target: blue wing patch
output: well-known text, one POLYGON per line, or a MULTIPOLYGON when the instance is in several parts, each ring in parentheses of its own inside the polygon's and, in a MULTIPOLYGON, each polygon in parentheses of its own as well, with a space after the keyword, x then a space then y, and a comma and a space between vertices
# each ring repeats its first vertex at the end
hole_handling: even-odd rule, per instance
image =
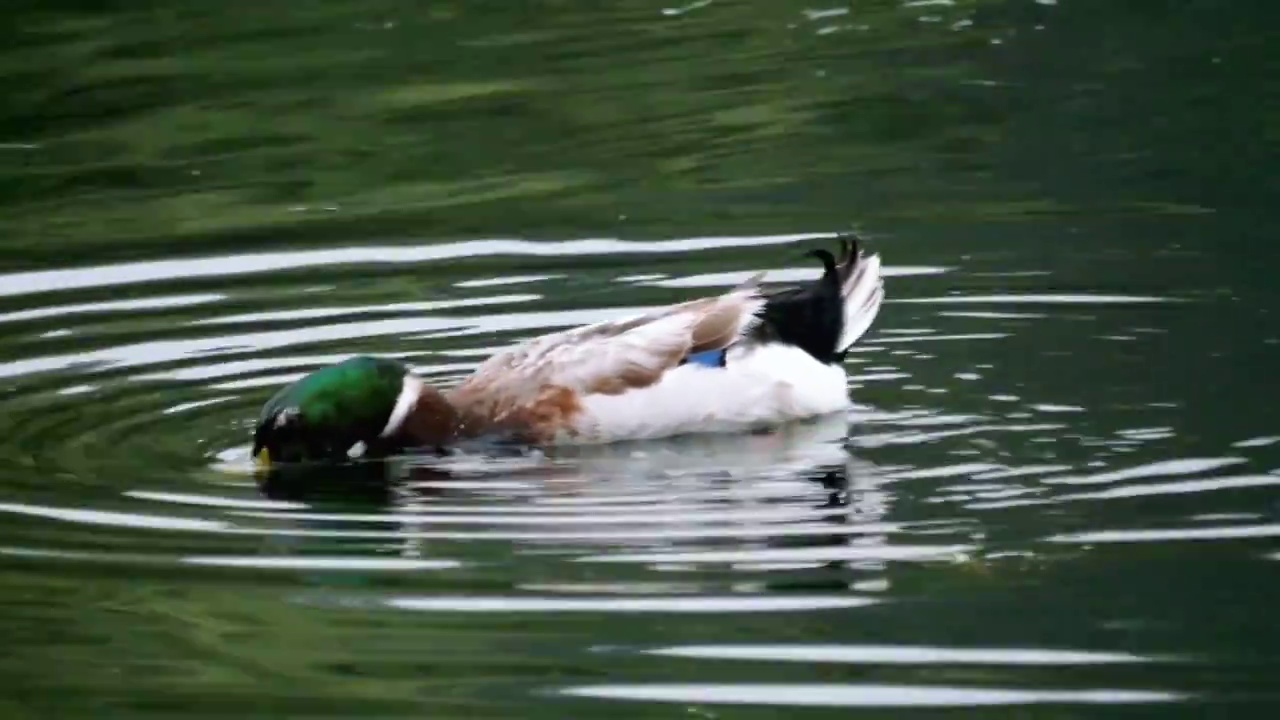
POLYGON ((708 367, 725 367, 725 362, 726 350, 717 350, 707 351, 690 355, 684 359, 684 363, 689 363, 702 365, 708 367))

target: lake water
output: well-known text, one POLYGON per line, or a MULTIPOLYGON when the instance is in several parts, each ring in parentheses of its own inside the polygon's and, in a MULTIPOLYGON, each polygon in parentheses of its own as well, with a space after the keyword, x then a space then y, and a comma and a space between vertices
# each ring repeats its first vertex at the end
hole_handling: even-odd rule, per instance
POLYGON ((299 1, 288 3, 11 2, 0 39, 0 596, 0 709, 10 718, 749 718, 782 717, 1234 718, 1270 716, 1278 703, 1280 579, 1280 421, 1270 376, 1280 364, 1276 267, 1277 19, 1274 3, 1068 0, 793 2, 436 3, 299 1), (856 228, 888 266, 888 304, 849 362, 855 413, 766 435, 690 439, 547 457, 470 457, 395 464, 384 492, 276 493, 244 474, 249 433, 259 405, 283 382, 355 352, 401 357, 433 381, 452 383, 499 346, 542 332, 722 290, 755 270, 781 282, 814 276, 805 251, 856 228))

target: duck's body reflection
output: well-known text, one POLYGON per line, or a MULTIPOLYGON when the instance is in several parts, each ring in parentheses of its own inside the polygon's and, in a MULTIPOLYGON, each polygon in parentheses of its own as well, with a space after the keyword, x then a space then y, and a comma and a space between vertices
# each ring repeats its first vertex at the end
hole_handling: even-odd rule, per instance
MULTIPOLYGON (((307 498, 310 511, 273 514, 274 521, 290 523, 298 535, 379 545, 379 552, 415 558, 473 556, 484 539, 511 544, 504 561, 540 564, 546 556, 572 561, 575 575, 615 574, 618 563, 637 564, 650 571, 705 574, 769 572, 769 584, 863 586, 885 565, 881 552, 894 528, 883 521, 889 505, 874 467, 851 456, 846 448, 849 418, 840 414, 759 433, 693 436, 666 441, 561 449, 552 453, 507 451, 446 456, 406 456, 381 467, 359 470, 368 489, 382 487, 382 495, 368 494, 358 510, 346 499, 339 504, 307 498), (857 577, 828 571, 857 569, 857 577)), ((351 481, 334 475, 333 483, 351 481)))

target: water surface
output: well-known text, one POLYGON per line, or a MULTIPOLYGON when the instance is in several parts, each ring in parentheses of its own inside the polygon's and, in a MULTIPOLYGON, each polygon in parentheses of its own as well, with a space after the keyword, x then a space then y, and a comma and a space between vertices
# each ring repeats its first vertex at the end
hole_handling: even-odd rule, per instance
POLYGON ((1279 430, 1268 378, 1280 357, 1274 313, 1274 59, 1269 5, 1157 2, 876 2, 822 6, 738 2, 460 5, 375 1, 209 6, 18 2, 0 34, 0 204, 0 630, 6 639, 1 707, 15 717, 883 717, 1253 717, 1275 712, 1279 430), (886 259, 888 301, 875 327, 848 361, 855 412, 762 435, 694 438, 538 456, 405 459, 384 470, 392 482, 342 493, 298 494, 260 488, 243 472, 256 409, 282 383, 356 352, 400 357, 433 382, 454 383, 494 350, 536 334, 719 291, 762 269, 778 283, 817 275, 804 252, 853 227, 886 259))

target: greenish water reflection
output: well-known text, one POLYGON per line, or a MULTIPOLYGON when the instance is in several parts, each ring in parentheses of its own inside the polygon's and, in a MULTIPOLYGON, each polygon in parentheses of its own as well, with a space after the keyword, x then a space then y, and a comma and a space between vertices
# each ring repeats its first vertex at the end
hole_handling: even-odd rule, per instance
POLYGON ((996 0, 835 3, 418 3, 381 0, 243 5, 14 2, 0 37, 0 515, 0 631, 7 640, 0 707, 9 717, 618 717, 928 716, 977 711, 1007 717, 1241 717, 1273 710, 1280 434, 1267 381, 1280 349, 1274 318, 1276 104, 1275 11, 1265 4, 996 0), (755 270, 796 278, 817 235, 851 227, 866 233, 889 267, 889 304, 850 367, 857 413, 773 436, 671 443, 545 460, 505 458, 390 469, 398 479, 383 496, 272 498, 239 472, 256 407, 284 380, 354 352, 400 356, 434 381, 451 383, 496 347, 538 332, 714 291, 755 270))

